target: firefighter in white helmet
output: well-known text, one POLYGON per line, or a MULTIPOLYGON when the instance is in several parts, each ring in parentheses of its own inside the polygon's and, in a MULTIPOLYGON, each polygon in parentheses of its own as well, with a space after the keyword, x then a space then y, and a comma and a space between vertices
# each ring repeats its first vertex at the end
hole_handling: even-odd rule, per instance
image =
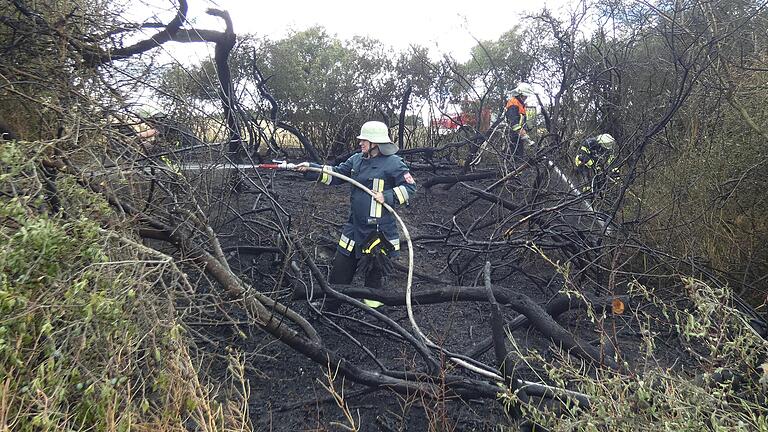
POLYGON ((507 102, 505 106, 505 115, 509 131, 508 136, 509 144, 514 150, 514 155, 519 158, 523 156, 523 146, 528 140, 527 133, 530 128, 529 122, 530 110, 526 105, 526 100, 535 94, 531 85, 527 83, 519 83, 517 87, 511 91, 511 97, 507 102))
MULTIPOLYGON (((614 148, 616 141, 612 135, 606 133, 585 139, 578 149, 574 162, 576 170, 586 181, 586 185, 583 189, 584 193, 593 191, 593 184, 595 193, 602 188, 606 181, 606 172, 614 159, 614 148)), ((617 171, 614 167, 613 172, 617 171)))
MULTIPOLYGON (((374 198, 357 187, 352 187, 350 216, 341 233, 329 278, 330 284, 350 284, 359 264, 364 274, 366 287, 381 288, 382 280, 388 269, 388 259, 396 257, 400 249, 399 233, 394 217, 380 205, 386 203, 394 207, 408 205, 416 190, 415 181, 404 161, 396 154, 399 147, 390 140, 388 127, 383 122, 370 121, 363 124, 358 139, 361 152, 353 155, 338 166, 322 166, 324 171, 333 171, 352 178, 374 191, 374 198)), ((310 163, 304 162, 296 170, 304 172, 306 177, 328 185, 345 184, 342 180, 327 174, 318 175, 305 169, 310 163)), ((366 300, 367 305, 378 308, 382 303, 366 300)))

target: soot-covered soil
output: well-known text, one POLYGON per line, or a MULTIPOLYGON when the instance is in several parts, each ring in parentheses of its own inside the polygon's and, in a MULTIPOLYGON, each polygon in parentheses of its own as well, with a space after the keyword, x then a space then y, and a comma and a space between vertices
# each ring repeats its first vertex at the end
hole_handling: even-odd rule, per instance
MULTIPOLYGON (((348 430, 339 425, 350 425, 344 411, 330 396, 328 375, 335 372, 313 362, 255 327, 242 323, 243 336, 232 326, 217 326, 201 329, 208 337, 199 344, 204 350, 226 356, 236 353, 244 357, 250 388, 249 408, 255 430, 271 431, 324 430, 348 430)), ((377 370, 377 364, 360 346, 364 347, 388 369, 401 370, 412 369, 419 361, 414 349, 384 330, 373 317, 349 305, 343 305, 336 315, 319 315, 311 309, 303 293, 295 295, 298 287, 319 291, 319 287, 302 267, 303 281, 278 276, 287 263, 273 254, 243 255, 233 257, 233 269, 243 275, 255 288, 267 292, 308 318, 328 346, 360 367, 377 370)), ((452 220, 453 211, 471 198, 466 188, 437 186, 430 189, 421 188, 410 206, 399 211, 414 239, 415 272, 432 278, 414 277, 414 291, 448 285, 482 285, 482 266, 485 258, 471 249, 461 252, 453 246, 460 243, 454 236, 447 242, 443 239, 451 227, 467 227, 479 219, 496 217, 489 202, 481 202, 452 220)), ((418 396, 397 394, 385 388, 372 389, 338 377, 333 383, 335 391, 342 394, 356 425, 363 431, 416 431, 435 430, 486 431, 499 430, 499 425, 513 426, 515 422, 497 401, 485 400, 421 400, 418 396)), ((327 272, 340 227, 348 215, 349 186, 328 187, 303 181, 298 174, 282 172, 272 178, 270 188, 282 207, 290 216, 290 228, 310 250, 321 269, 327 272)), ((454 352, 469 353, 491 334, 489 305, 485 302, 456 302, 414 306, 415 318, 421 329, 434 341, 454 352)), ((499 268, 494 274, 510 275, 494 283, 525 294, 543 305, 562 287, 562 278, 551 267, 522 257, 509 261, 524 272, 499 268)), ((559 354, 545 338, 534 329, 522 328, 512 334, 517 347, 538 351, 546 359, 559 354)), ((572 311, 560 316, 558 322, 585 340, 599 344, 595 326, 582 311, 572 311)), ((635 331, 619 332, 618 340, 624 359, 633 360, 639 341, 635 331)), ((243 229, 234 223, 220 229, 223 246, 242 245, 243 229)), ((385 306, 378 309, 407 329, 411 329, 405 306, 385 306)), ((245 192, 237 204, 243 213, 262 206, 264 197, 245 192)), ((387 287, 403 292, 406 279, 404 271, 395 271, 388 279, 387 287)), ((629 315, 609 317, 610 324, 629 329, 634 326, 629 315)), ((493 349, 477 357, 489 366, 494 364, 493 349)), ((223 365, 212 364, 210 374, 224 377, 223 365)), ((502 306, 507 322, 519 314, 508 307, 502 306)), ((522 369, 523 378, 539 381, 534 373, 522 369)), ((446 361, 444 368, 453 373, 464 373, 446 361)), ((417 181, 422 181, 432 174, 416 171, 417 181)), ((275 239, 266 237, 257 241, 271 245, 275 239)), ((407 266, 407 257, 403 253, 398 262, 407 266)), ((232 317, 244 316, 232 309, 232 317)))

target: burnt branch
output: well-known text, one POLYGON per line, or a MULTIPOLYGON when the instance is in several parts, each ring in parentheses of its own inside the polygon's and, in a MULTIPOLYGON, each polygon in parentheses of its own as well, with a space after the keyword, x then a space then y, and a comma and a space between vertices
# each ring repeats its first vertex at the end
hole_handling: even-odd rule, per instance
POLYGON ((493 346, 497 364, 500 372, 503 377, 507 378, 514 367, 508 367, 507 363, 509 354, 506 345, 506 336, 504 332, 504 318, 499 306, 495 298, 491 282, 491 263, 487 261, 483 272, 485 287, 489 304, 491 308, 491 322, 493 346))
POLYGON ((398 124, 398 143, 401 148, 405 147, 404 146, 404 139, 405 121, 406 111, 408 106, 411 93, 413 88, 410 82, 407 86, 402 98, 400 109, 399 119, 398 124))
POLYGON ((118 48, 105 52, 91 48, 82 53, 87 63, 92 66, 98 66, 118 60, 129 58, 148 51, 176 38, 178 33, 185 21, 188 8, 187 0, 178 0, 177 14, 168 24, 162 25, 162 29, 146 39, 140 41, 128 47, 118 48))
POLYGON ((257 67, 254 54, 251 66, 253 71, 253 75, 260 95, 270 103, 270 119, 275 125, 275 126, 287 131, 296 137, 300 142, 312 161, 318 163, 322 163, 322 159, 314 144, 296 127, 278 118, 280 110, 278 101, 273 97, 266 87, 267 81, 257 67))

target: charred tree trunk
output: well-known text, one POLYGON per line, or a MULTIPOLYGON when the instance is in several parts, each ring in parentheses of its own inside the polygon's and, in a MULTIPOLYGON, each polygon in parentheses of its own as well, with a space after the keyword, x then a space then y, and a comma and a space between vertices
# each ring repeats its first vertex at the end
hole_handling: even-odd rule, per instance
POLYGON ((277 101, 266 88, 267 79, 264 78, 261 72, 255 64, 255 55, 252 65, 254 78, 260 95, 266 99, 270 104, 270 118, 275 126, 285 130, 294 135, 300 142, 307 153, 311 160, 317 163, 322 163, 323 159, 315 146, 308 137, 302 133, 299 129, 288 123, 279 119, 279 105, 277 101))
POLYGON ((88 65, 97 66, 143 53, 159 46, 169 41, 184 42, 211 42, 215 44, 215 50, 214 60, 220 85, 219 96, 222 102, 224 116, 228 129, 228 153, 231 160, 236 163, 241 162, 242 139, 236 112, 237 101, 234 94, 230 68, 228 62, 230 54, 236 42, 236 36, 234 32, 232 22, 228 12, 217 9, 208 9, 207 14, 221 18, 225 23, 225 32, 205 30, 190 30, 181 28, 185 20, 188 7, 186 0, 179 0, 179 7, 175 18, 154 35, 128 47, 115 49, 109 52, 104 51, 97 47, 81 45, 70 40, 82 54, 88 65))
POLYGON ((235 163, 240 163, 242 159, 241 155, 242 143, 239 124, 235 111, 235 107, 237 103, 235 98, 228 59, 236 41, 236 36, 233 30, 232 22, 228 12, 215 9, 209 9, 206 13, 223 19, 226 25, 225 31, 218 36, 215 41, 214 59, 218 78, 221 86, 220 90, 221 92, 220 97, 222 101, 224 114, 229 133, 229 138, 228 151, 231 161, 235 163))
POLYGON ((398 143, 401 149, 405 148, 404 147, 404 139, 405 119, 406 111, 409 101, 410 96, 412 91, 412 85, 409 83, 405 91, 402 99, 400 112, 399 116, 398 133, 398 143))
POLYGON ((504 377, 508 377, 508 371, 506 362, 508 354, 505 342, 504 323, 504 319, 493 292, 491 281, 491 263, 487 260, 484 270, 484 280, 488 299, 491 309, 491 319, 492 337, 495 354, 500 373, 504 377))
POLYGON ((440 184, 452 185, 459 182, 480 180, 485 179, 494 178, 498 176, 500 172, 493 170, 495 171, 489 171, 460 175, 438 176, 431 177, 420 186, 427 188, 440 184))

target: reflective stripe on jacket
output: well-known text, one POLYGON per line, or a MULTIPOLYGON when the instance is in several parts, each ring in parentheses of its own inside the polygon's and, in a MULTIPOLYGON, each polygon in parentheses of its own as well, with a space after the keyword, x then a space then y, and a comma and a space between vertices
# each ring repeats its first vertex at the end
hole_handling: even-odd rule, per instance
MULTIPOLYGON (((344 162, 336 166, 322 165, 323 172, 333 171, 354 179, 372 190, 382 192, 386 203, 395 208, 407 205, 416 191, 415 182, 402 158, 396 155, 382 155, 372 158, 364 158, 362 153, 356 153, 344 162)), ((354 253, 359 257, 361 253, 361 247, 370 234, 378 229, 396 249, 391 256, 397 256, 400 248, 399 233, 394 217, 369 195, 355 186, 351 186, 350 202, 351 206, 348 220, 343 227, 337 250, 341 253, 348 256, 354 253)), ((345 183, 344 181, 325 173, 320 174, 307 172, 304 177, 329 185, 345 183)), ((317 168, 321 165, 312 164, 317 168)))
POLYGON ((512 97, 507 103, 505 107, 507 121, 512 131, 517 132, 526 127, 527 114, 526 107, 517 97, 512 97))
POLYGON ((574 163, 577 168, 583 166, 598 171, 602 170, 607 166, 611 164, 614 158, 612 151, 604 148, 597 142, 595 138, 589 138, 582 143, 577 152, 574 163))

